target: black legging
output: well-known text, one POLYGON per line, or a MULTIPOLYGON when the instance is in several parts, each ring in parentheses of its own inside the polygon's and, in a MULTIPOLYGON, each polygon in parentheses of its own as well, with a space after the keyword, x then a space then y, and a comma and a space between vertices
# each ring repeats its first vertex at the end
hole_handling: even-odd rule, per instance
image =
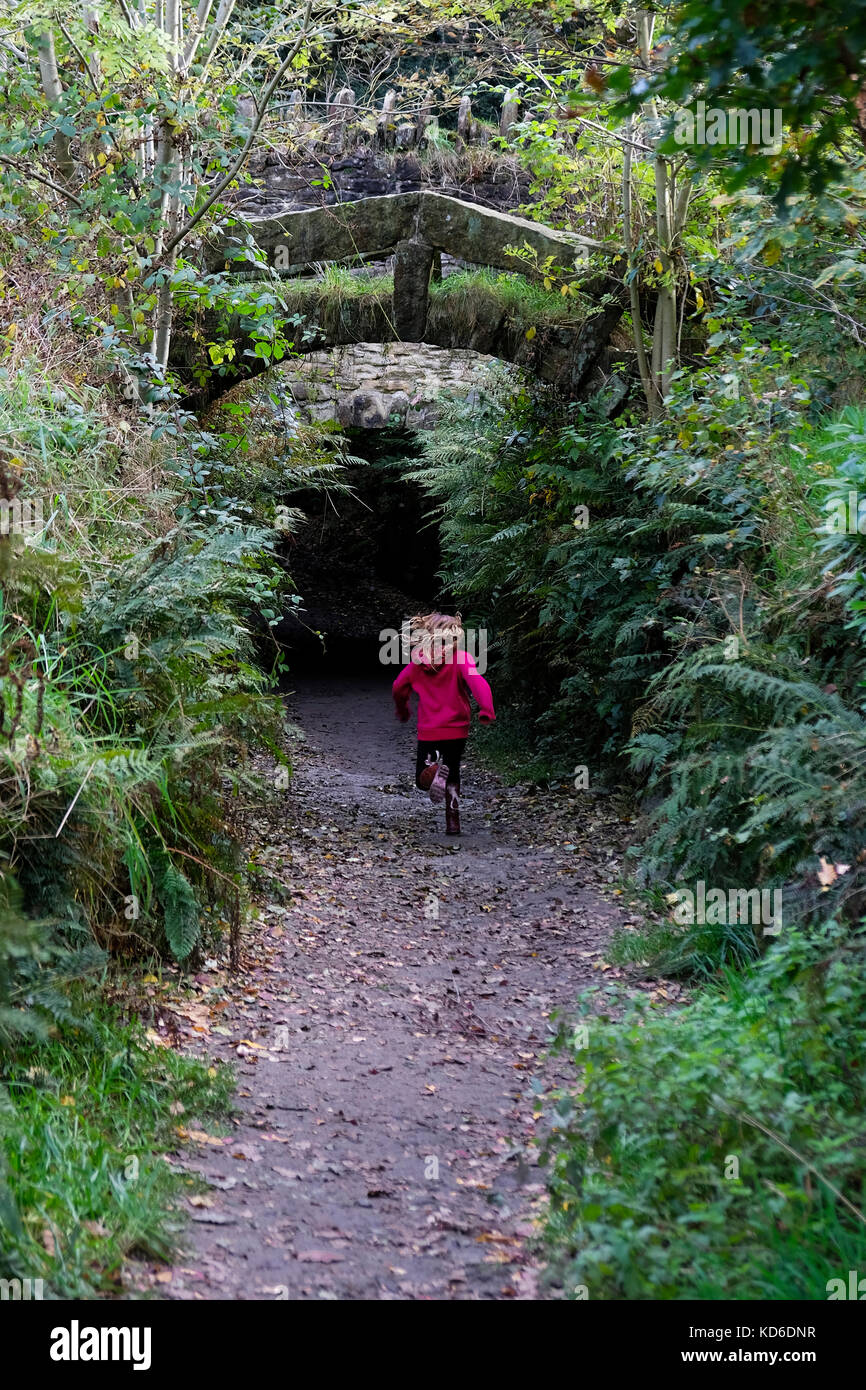
POLYGON ((448 766, 447 784, 459 791, 460 785, 460 764, 466 745, 466 738, 431 741, 418 740, 416 755, 416 785, 423 769, 426 765, 428 757, 435 757, 438 751, 439 757, 448 766))

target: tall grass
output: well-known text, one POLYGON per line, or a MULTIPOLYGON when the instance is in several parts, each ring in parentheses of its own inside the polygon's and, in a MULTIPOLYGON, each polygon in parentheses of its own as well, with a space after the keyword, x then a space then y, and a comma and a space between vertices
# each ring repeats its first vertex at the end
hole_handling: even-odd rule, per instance
POLYGON ((572 326, 585 318, 586 309, 577 298, 551 290, 517 273, 501 272, 484 268, 456 272, 431 285, 431 299, 434 306, 443 310, 457 322, 471 328, 481 314, 495 307, 515 323, 541 327, 572 326))
MULTIPOLYGON (((201 432, 155 442, 117 406, 105 382, 88 382, 78 364, 50 374, 37 358, 0 365, 0 497, 41 499, 43 524, 0 536, 0 1267, 10 1276, 45 1279, 50 1295, 67 1297, 112 1287, 125 1254, 137 1248, 162 1256, 171 1249, 179 1228, 169 1204, 179 1185, 159 1153, 176 1144, 177 1115, 203 1116, 225 1105, 228 1081, 149 1043, 141 1027, 124 1021, 103 999, 115 961, 170 956, 190 964, 202 946, 236 949, 244 905, 243 854, 232 824, 232 802, 240 787, 258 785, 249 770, 249 749, 269 745, 282 760, 283 711, 262 658, 286 578, 275 556, 276 534, 242 499, 230 495, 207 463, 220 460, 221 440, 201 432)), ((318 467, 300 461, 305 487, 315 489, 318 467)))
POLYGON ((180 1147, 179 1129, 199 1127, 225 1116, 232 1087, 231 1076, 148 1041, 141 1025, 123 1023, 116 1010, 93 1000, 92 994, 74 999, 80 1021, 64 1025, 50 1039, 18 1049, 11 1075, 8 1057, 0 1085, 0 1269, 4 1277, 43 1279, 45 1298, 76 1298, 118 1291, 123 1262, 133 1253, 159 1259, 171 1256, 181 1242, 182 1218, 175 1204, 182 1193, 196 1191, 197 1182, 165 1161, 162 1152, 180 1147))

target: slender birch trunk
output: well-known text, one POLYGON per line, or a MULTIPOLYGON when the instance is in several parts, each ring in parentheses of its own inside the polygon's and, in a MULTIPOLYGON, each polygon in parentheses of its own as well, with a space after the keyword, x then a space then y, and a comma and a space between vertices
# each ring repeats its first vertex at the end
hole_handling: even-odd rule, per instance
MULTIPOLYGON (((46 29, 36 37, 36 45, 42 86, 48 105, 56 109, 63 99, 63 88, 58 71, 53 32, 46 29)), ((76 173, 76 166, 70 154, 70 144, 68 136, 60 132, 56 132, 53 143, 57 165, 65 181, 72 183, 76 173)))
MULTIPOLYGON (((657 414, 670 394, 673 373, 677 365, 679 348, 678 295, 676 272, 676 245, 686 219, 691 191, 691 181, 686 179, 677 194, 673 166, 660 152, 653 159, 654 171, 656 235, 661 272, 656 304, 650 362, 647 367, 643 345, 642 326, 638 317, 635 329, 636 348, 639 340, 638 365, 650 413, 657 414)), ((655 19, 649 12, 643 11, 638 15, 639 50, 645 67, 649 70, 655 19)), ((627 146, 623 187, 624 212, 627 200, 630 214, 631 155, 627 146)), ((659 117, 654 99, 646 107, 653 121, 659 117)), ((626 231, 628 249, 631 245, 631 226, 626 231)), ((636 285, 632 296, 632 302, 637 299, 636 285)))
POLYGON ((631 118, 626 125, 626 141, 623 152, 622 199, 624 230, 624 244, 629 276, 628 291, 633 334, 640 380, 650 414, 655 416, 659 409, 658 394, 646 355, 643 319, 640 304, 638 278, 631 263, 634 247, 632 228, 632 163, 633 155, 632 136, 635 122, 631 118))

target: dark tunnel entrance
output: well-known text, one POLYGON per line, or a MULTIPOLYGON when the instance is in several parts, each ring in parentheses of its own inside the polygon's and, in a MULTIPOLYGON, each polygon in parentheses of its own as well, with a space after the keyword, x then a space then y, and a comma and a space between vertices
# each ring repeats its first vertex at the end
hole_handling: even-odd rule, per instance
POLYGON ((354 495, 312 495, 294 499, 310 518, 287 543, 285 556, 290 574, 303 603, 298 616, 287 615, 275 632, 288 657, 290 675, 396 675, 396 668, 380 662, 381 631, 400 628, 401 623, 415 612, 448 606, 452 599, 436 576, 441 561, 437 526, 429 520, 430 503, 417 485, 402 478, 408 459, 417 457, 419 450, 416 432, 396 427, 346 430, 350 452, 362 461, 346 469, 354 495))

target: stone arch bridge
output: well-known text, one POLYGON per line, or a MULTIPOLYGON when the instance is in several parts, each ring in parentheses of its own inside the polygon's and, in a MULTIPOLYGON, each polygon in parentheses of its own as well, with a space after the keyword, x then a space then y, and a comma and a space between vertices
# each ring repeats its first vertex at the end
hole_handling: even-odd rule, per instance
MULTIPOLYGON (((607 347, 628 298, 609 245, 431 191, 419 190, 247 219, 243 225, 277 270, 290 272, 282 287, 287 304, 300 318, 294 351, 309 354, 353 344, 414 343, 461 352, 469 350, 518 365, 573 399, 590 395, 604 383, 607 347), (367 280, 359 273, 347 294, 325 279, 303 276, 305 268, 380 260, 393 256, 393 277, 367 280), (473 269, 468 274, 441 276, 442 255, 473 269), (506 280, 490 271, 517 272, 506 280)), ((237 377, 210 380, 209 399, 267 366, 243 353, 248 344, 242 321, 229 326, 236 342, 237 377)), ((234 244, 228 236, 209 251, 210 269, 229 263, 234 244)), ((191 344, 180 333, 172 365, 181 371, 191 366, 191 344)))

